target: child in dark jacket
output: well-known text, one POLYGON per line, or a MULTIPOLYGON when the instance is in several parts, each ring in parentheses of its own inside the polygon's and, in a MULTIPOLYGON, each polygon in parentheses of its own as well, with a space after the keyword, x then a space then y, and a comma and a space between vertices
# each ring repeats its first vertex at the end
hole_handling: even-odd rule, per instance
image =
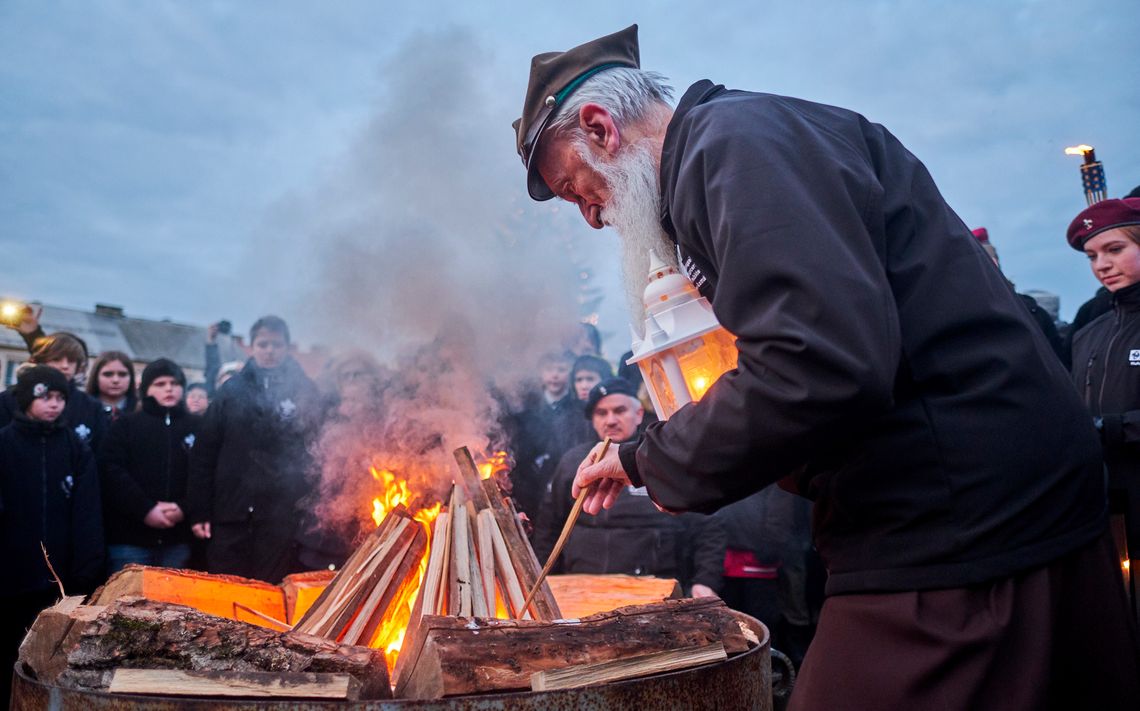
POLYGON ((141 410, 120 416, 112 425, 100 458, 108 555, 108 570, 113 574, 130 563, 180 568, 189 564, 191 536, 184 512, 190 450, 194 444, 200 419, 189 413, 183 401, 186 378, 180 367, 169 359, 159 359, 149 364, 143 371, 140 382, 141 410))
POLYGON ((68 594, 90 592, 103 578, 103 538, 98 473, 90 450, 73 431, 60 423, 71 388, 67 378, 55 368, 42 365, 24 369, 11 392, 18 407, 10 424, 0 429, 0 560, 4 561, 7 582, 0 596, 0 606, 4 611, 0 625, 0 698, 6 698, 19 642, 36 615, 60 595, 43 550, 68 594))

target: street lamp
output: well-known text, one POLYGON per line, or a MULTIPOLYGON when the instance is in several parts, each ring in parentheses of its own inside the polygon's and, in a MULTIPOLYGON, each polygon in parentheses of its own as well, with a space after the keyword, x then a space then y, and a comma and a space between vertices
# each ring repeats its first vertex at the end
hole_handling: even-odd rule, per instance
POLYGON ((737 366, 737 351, 734 338, 717 320, 709 303, 680 271, 677 266, 668 266, 655 254, 651 252, 649 280, 643 299, 646 310, 643 339, 634 341, 632 357, 626 362, 639 366, 655 409, 660 419, 667 419, 685 404, 698 401, 721 375, 737 366))

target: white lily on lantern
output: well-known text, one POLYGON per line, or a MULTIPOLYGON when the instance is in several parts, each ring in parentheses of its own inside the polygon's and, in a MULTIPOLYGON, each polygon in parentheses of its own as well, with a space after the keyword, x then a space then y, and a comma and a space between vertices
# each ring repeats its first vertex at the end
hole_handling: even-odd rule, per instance
POLYGON ((643 298, 646 314, 643 338, 633 342, 633 356, 626 362, 638 365, 659 418, 665 420, 687 403, 698 401, 721 375, 737 366, 737 351, 733 337, 717 320, 707 299, 700 296, 697 290, 677 266, 666 265, 655 253, 651 253, 649 280, 643 298))

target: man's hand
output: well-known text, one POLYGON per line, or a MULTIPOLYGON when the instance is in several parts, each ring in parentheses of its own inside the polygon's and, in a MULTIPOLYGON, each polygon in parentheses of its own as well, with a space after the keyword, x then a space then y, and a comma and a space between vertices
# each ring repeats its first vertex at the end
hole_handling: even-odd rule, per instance
POLYGON ((178 504, 173 502, 158 502, 163 508, 165 516, 172 526, 177 524, 184 520, 184 514, 178 504))
POLYGON ((37 305, 28 304, 23 307, 20 314, 20 321, 13 323, 4 322, 4 325, 15 330, 20 333, 26 335, 35 333, 40 327, 39 319, 42 314, 43 306, 36 304, 37 305))
POLYGON ((716 593, 709 587, 698 583, 691 586, 691 598, 699 598, 718 597, 716 593))
POLYGON ((211 539, 211 526, 210 522, 201 522, 192 525, 191 530, 196 537, 200 539, 211 539))
POLYGON ((583 508, 589 514, 596 515, 603 509, 612 508, 622 490, 631 483, 620 463, 616 446, 611 446, 604 457, 599 461, 595 461, 603 446, 600 442, 593 448, 588 456, 579 466, 572 488, 572 495, 576 500, 580 491, 597 482, 592 491, 587 492, 583 508))
POLYGON ((147 526, 158 529, 162 529, 171 528, 174 524, 168 520, 166 509, 167 502, 158 502, 147 513, 143 521, 147 526))

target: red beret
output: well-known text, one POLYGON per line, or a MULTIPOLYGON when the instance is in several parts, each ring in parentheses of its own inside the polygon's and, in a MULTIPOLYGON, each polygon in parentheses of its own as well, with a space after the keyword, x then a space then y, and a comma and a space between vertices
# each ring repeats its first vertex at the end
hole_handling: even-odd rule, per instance
POLYGON ((973 236, 980 242, 985 243, 989 242, 988 230, 984 227, 980 227, 972 230, 973 236))
POLYGON ((1068 228, 1067 239, 1071 246, 1078 251, 1083 251, 1084 243, 1094 236, 1106 230, 1129 225, 1140 225, 1140 198, 1126 198, 1124 199, 1110 199, 1097 202, 1077 215, 1068 228))

